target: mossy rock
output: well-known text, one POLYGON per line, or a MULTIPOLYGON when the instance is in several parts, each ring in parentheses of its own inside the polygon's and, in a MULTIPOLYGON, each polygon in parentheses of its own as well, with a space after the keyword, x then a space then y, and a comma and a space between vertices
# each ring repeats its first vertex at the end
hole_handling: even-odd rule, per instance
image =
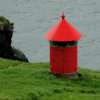
POLYGON ((0 23, 2 21, 6 21, 7 20, 4 16, 0 16, 0 23))
POLYGON ((13 32, 14 26, 13 28, 14 23, 11 22, 6 18, 4 16, 0 16, 0 31, 4 33, 3 34, 7 33, 11 34, 9 33, 13 34, 13 32))
POLYGON ((3 16, 0 16, 0 57, 5 58, 12 59, 13 60, 17 60, 21 61, 28 62, 28 60, 22 51, 19 50, 11 46, 12 40, 13 31, 14 27, 13 28, 14 23, 10 22, 8 19, 3 16))

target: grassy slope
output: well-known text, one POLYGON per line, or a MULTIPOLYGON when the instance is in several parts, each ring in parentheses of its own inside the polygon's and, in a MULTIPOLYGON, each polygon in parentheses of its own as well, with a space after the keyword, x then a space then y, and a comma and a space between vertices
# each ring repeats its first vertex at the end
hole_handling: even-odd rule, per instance
POLYGON ((47 63, 36 63, 30 64, 32 63, 27 63, 15 61, 10 60, 0 59, 0 100, 100 100, 100 71, 93 71, 86 69, 81 69, 80 67, 78 71, 83 75, 82 78, 78 79, 68 80, 70 79, 60 78, 56 78, 55 76, 51 76, 49 73, 49 64, 47 63))

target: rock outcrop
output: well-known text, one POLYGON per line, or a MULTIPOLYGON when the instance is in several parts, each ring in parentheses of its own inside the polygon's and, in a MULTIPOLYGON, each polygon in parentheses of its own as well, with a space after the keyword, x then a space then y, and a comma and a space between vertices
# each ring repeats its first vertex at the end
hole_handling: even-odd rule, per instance
POLYGON ((13 28, 14 23, 10 22, 9 20, 2 16, 0 16, 0 57, 5 58, 12 59, 13 60, 17 60, 21 61, 28 62, 28 60, 24 54, 23 52, 18 49, 16 49, 16 48, 11 46, 12 40, 13 31, 14 27, 13 28))

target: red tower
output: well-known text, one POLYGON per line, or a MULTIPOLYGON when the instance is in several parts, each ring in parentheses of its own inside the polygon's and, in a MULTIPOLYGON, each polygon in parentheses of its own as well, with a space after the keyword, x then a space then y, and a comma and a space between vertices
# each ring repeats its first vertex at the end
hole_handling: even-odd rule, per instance
POLYGON ((82 36, 74 27, 65 20, 65 16, 64 13, 61 17, 63 18, 48 32, 45 36, 45 38, 49 40, 50 44, 50 69, 51 73, 60 74, 68 74, 77 72, 77 40, 79 40, 82 36))

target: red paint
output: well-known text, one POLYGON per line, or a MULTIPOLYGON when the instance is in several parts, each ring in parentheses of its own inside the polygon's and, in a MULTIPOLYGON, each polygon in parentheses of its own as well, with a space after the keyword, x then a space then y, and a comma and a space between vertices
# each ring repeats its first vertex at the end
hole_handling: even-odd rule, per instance
MULTIPOLYGON (((61 74, 67 74, 77 72, 77 45, 76 45, 72 47, 58 47, 50 46, 50 70, 52 73, 61 74)), ((81 38, 82 36, 74 27, 65 20, 65 16, 64 14, 60 17, 62 17, 61 21, 56 24, 45 36, 45 38, 51 41, 61 42, 74 41, 75 41, 81 38)))
POLYGON ((65 16, 63 13, 62 18, 46 35, 45 36, 46 39, 53 41, 60 41, 58 42, 64 41, 62 42, 67 41, 74 41, 79 39, 82 38, 82 35, 69 23, 65 20, 65 16))
POLYGON ((65 74, 77 72, 77 46, 66 48, 61 48, 50 46, 50 70, 52 73, 61 74, 65 74))

